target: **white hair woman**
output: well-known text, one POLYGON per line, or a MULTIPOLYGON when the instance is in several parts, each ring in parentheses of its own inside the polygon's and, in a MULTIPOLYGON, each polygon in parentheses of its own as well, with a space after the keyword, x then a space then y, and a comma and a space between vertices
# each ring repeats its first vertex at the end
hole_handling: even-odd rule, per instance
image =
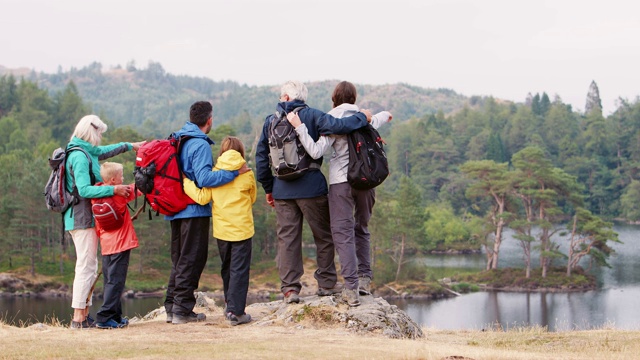
POLYGON ((101 181, 99 160, 103 160, 133 149, 137 150, 144 142, 129 143, 125 142, 104 146, 100 146, 102 135, 108 127, 97 115, 87 115, 80 119, 66 148, 79 147, 84 151, 75 150, 68 153, 66 163, 65 175, 67 189, 77 195, 77 201, 64 212, 64 227, 71 235, 76 251, 76 262, 73 286, 72 305, 74 311, 71 328, 78 329, 93 327, 93 320, 89 315, 89 308, 93 302, 90 295, 92 285, 97 277, 98 262, 97 257, 98 237, 94 227, 94 223, 90 199, 116 195, 128 197, 130 189, 127 185, 103 186, 94 186, 101 181))

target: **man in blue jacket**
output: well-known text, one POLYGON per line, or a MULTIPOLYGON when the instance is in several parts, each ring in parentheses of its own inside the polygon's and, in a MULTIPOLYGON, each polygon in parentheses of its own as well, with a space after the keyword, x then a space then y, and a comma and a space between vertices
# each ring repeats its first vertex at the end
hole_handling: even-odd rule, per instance
MULTIPOLYGON (((199 280, 207 260, 210 231, 210 219, 212 212, 211 204, 204 205, 190 204, 186 209, 175 215, 164 217, 171 222, 171 254, 172 266, 166 294, 165 305, 167 316, 167 321, 176 324, 205 320, 207 315, 200 313, 196 314, 193 310, 196 302, 194 292, 198 288, 199 280)), ((213 126, 212 105, 206 101, 198 101, 190 107, 190 121, 174 134, 178 137, 187 135, 191 137, 181 146, 180 159, 180 167, 185 176, 193 181, 200 187, 216 187, 230 182, 238 175, 240 171, 227 171, 223 170, 212 172, 213 162, 211 147, 214 143, 207 135, 213 126)), ((245 166, 240 172, 248 171, 245 166)))
MULTIPOLYGON (((301 286, 300 278, 303 274, 302 241, 303 217, 307 221, 313 234, 317 252, 317 269, 313 275, 318 283, 317 295, 324 296, 334 294, 342 290, 337 284, 337 274, 334 259, 334 246, 331 233, 329 211, 327 195, 328 189, 326 180, 319 168, 309 168, 302 177, 289 181, 278 179, 273 175, 269 158, 269 127, 275 115, 271 115, 266 118, 256 152, 257 179, 265 190, 267 203, 275 208, 277 217, 278 259, 278 266, 282 292, 286 303, 298 303, 301 286)), ((337 119, 319 110, 308 107, 305 103, 308 91, 305 85, 296 81, 289 81, 281 87, 280 101, 277 105, 277 111, 289 113, 294 109, 303 106, 298 115, 307 128, 311 137, 317 142, 319 135, 345 134, 367 125, 371 118, 371 112, 364 110, 349 117, 337 119)))

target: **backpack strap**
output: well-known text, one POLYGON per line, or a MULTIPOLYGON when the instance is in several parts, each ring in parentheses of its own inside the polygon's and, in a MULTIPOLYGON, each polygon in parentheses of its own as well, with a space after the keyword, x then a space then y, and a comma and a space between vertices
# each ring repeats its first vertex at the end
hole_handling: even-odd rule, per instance
MULTIPOLYGON (((73 151, 78 150, 84 153, 88 160, 90 180, 91 185, 95 185, 96 181, 95 176, 93 172, 92 161, 91 157, 85 149, 79 146, 73 146, 65 150, 65 162, 66 162, 68 154, 73 151)), ((70 168, 70 174, 73 180, 72 182, 73 186, 71 193, 75 196, 80 196, 76 186, 74 176, 74 172, 72 168, 70 168)), ((70 217, 73 217, 73 206, 71 206, 71 210, 70 217)), ((63 222, 64 224, 64 219, 63 222)))
MULTIPOLYGON (((308 107, 309 106, 305 104, 304 106, 295 107, 292 111, 288 112, 291 113, 298 114, 298 113, 300 110, 308 107)), ((274 119, 272 120, 275 120, 279 118, 280 112, 276 111, 274 115, 274 119)), ((286 119, 286 115, 288 114, 285 110, 283 113, 282 119, 286 119)), ((273 121, 272 122, 273 124, 273 121)))
MULTIPOLYGON (((95 185, 96 181, 96 180, 95 176, 93 172, 92 161, 91 157, 85 149, 79 146, 74 146, 69 148, 64 152, 66 153, 65 158, 71 151, 78 150, 79 150, 84 153, 88 160, 89 164, 89 173, 90 177, 91 185, 95 185)), ((72 169, 71 174, 73 176, 73 170, 72 169)), ((75 188, 75 181, 74 183, 74 190, 75 188)))
POLYGON ((301 109, 309 107, 306 105, 303 106, 297 107, 292 110, 291 112, 294 112, 292 113, 297 114, 301 109))
MULTIPOLYGON (((184 176, 183 169, 184 169, 181 162, 181 156, 180 158, 182 148, 184 144, 185 143, 190 139, 194 138, 193 136, 187 135, 183 135, 178 137, 177 138, 178 143, 177 145, 176 154, 176 158, 180 172, 180 183, 183 188, 183 192, 184 190, 183 184, 184 176)), ((176 133, 173 133, 169 136, 176 138, 175 134, 176 133)))

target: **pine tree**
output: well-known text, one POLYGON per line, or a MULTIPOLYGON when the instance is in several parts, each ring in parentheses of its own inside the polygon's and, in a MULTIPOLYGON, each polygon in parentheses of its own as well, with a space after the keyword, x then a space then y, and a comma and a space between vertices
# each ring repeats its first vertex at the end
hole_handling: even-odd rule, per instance
POLYGON ((543 92, 543 94, 540 100, 540 115, 541 115, 545 116, 548 112, 551 106, 551 103, 549 97, 546 93, 547 92, 543 92))
POLYGON ((534 115, 542 115, 541 112, 540 96, 537 92, 536 94, 532 100, 531 109, 534 115))
POLYGON ((587 96, 585 108, 585 115, 596 109, 602 112, 602 107, 601 100, 598 87, 594 80, 591 82, 587 96))
POLYGON ((500 137, 500 134, 491 133, 488 140, 487 148, 487 152, 486 159, 495 161, 497 163, 501 163, 506 161, 505 152, 504 146, 500 137))

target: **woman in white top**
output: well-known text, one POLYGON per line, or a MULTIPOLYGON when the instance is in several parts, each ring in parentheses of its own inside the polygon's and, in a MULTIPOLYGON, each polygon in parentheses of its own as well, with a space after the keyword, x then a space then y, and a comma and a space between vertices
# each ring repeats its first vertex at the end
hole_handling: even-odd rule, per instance
MULTIPOLYGON (((342 296, 350 306, 360 306, 359 295, 370 295, 370 283, 373 276, 370 261, 370 234, 368 230, 368 224, 375 201, 375 189, 361 190, 352 188, 347 181, 347 172, 349 161, 349 151, 346 135, 337 135, 321 136, 316 143, 308 133, 306 126, 301 122, 297 115, 292 112, 288 116, 289 121, 294 127, 301 142, 310 156, 315 159, 320 158, 332 146, 333 152, 330 162, 329 173, 329 204, 331 216, 331 229, 334 242, 341 264, 341 272, 345 282, 342 296)), ((334 90, 332 98, 334 108, 328 113, 337 118, 353 115, 360 110, 355 103, 357 95, 355 86, 351 82, 343 81, 338 84, 334 90)), ((376 129, 384 123, 391 121, 392 115, 386 110, 372 116, 371 125, 376 129)))

